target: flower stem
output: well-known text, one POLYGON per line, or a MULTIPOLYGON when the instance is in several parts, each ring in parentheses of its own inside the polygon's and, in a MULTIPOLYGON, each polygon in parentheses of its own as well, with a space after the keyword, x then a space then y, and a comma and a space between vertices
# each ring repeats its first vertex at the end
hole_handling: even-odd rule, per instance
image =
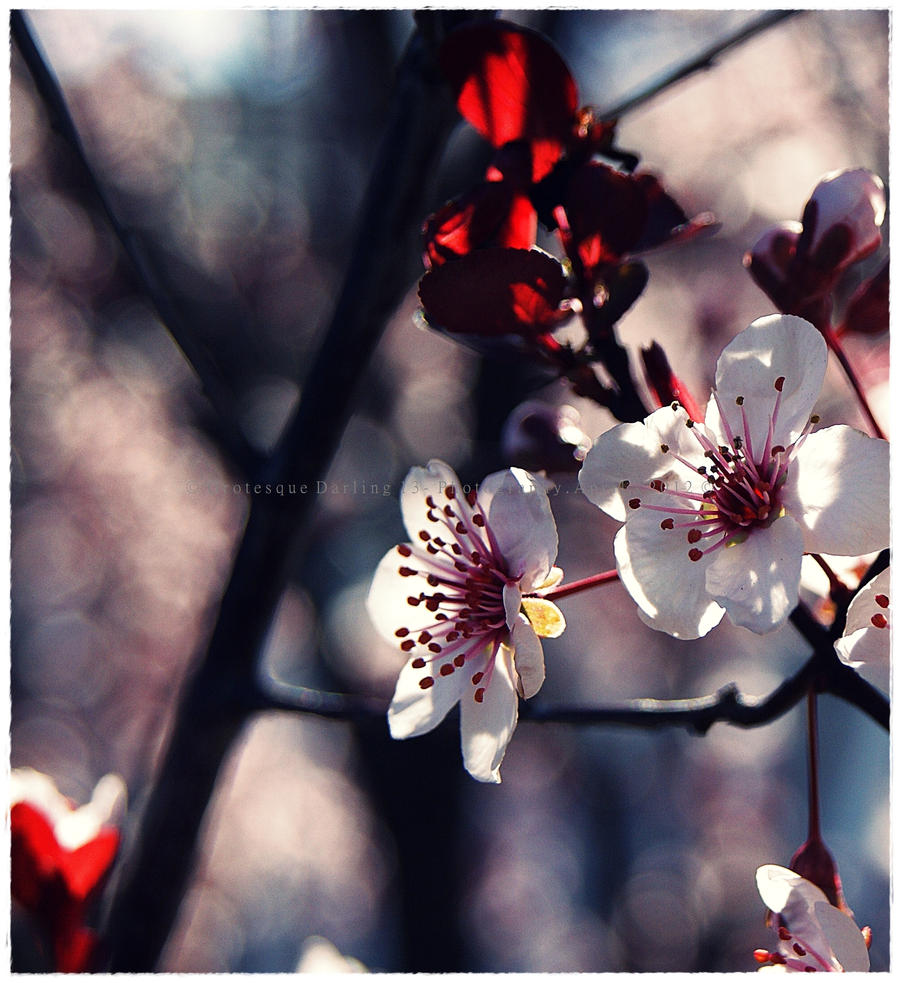
POLYGON ((829 324, 818 326, 832 352, 834 353, 842 367, 856 395, 862 411, 867 418, 874 433, 877 437, 885 439, 885 434, 875 418, 861 384, 838 337, 829 324))
POLYGON ((808 840, 818 840, 822 837, 820 833, 819 810, 817 735, 817 712, 816 693, 811 687, 807 693, 808 762, 809 782, 808 788, 809 808, 809 819, 808 840))
POLYGON ((824 572, 829 582, 829 591, 831 600, 837 605, 849 603, 852 593, 847 586, 834 572, 831 567, 820 554, 810 554, 824 572))
POLYGON ((575 581, 552 588, 548 590, 525 596, 539 596, 547 600, 555 601, 594 587, 617 581, 620 577, 616 569, 600 573, 575 581))

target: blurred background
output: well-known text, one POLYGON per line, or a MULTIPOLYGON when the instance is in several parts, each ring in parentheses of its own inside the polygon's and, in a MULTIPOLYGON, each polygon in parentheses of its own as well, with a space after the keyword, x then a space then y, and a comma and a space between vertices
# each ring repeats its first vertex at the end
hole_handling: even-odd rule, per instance
MULTIPOLYGON (((521 723, 504 761, 502 786, 480 786, 461 770, 455 714, 427 738, 391 743, 382 720, 361 726, 284 714, 261 715, 247 729, 223 771, 202 837, 202 858, 159 969, 178 972, 292 972, 309 937, 322 936, 372 969, 390 971, 752 971, 752 949, 772 944, 753 877, 760 863, 786 863, 806 834, 805 717, 801 706, 771 725, 747 731, 718 724, 703 738, 675 729, 658 732, 521 723)), ((15 49, 12 61, 12 765, 42 769, 79 802, 109 770, 125 777, 134 817, 152 777, 180 681, 203 649, 248 507, 196 378, 151 310, 65 147, 54 135, 15 49)), ((394 67, 414 26, 410 11, 280 10, 130 12, 41 10, 28 16, 64 88, 90 157, 124 221, 140 237, 215 363, 245 435, 262 452, 272 446, 294 404, 335 302, 374 151, 388 111, 394 67)), ((823 172, 858 165, 888 177, 888 12, 808 11, 751 40, 621 120, 618 144, 637 152, 689 214, 712 209, 723 225, 718 235, 650 258, 650 286, 619 327, 630 349, 658 338, 680 376, 704 399, 723 344, 772 305, 742 269, 741 257, 769 223, 798 217, 823 172)), ((378 348, 327 484, 368 490, 319 494, 311 545, 298 561, 264 654, 268 671, 284 680, 390 698, 403 656, 373 633, 362 605, 381 555, 404 537, 396 495, 408 467, 441 456, 472 482, 507 464, 499 439, 504 420, 524 398, 574 405, 591 440, 614 422, 607 413, 513 367, 491 363, 414 323, 417 257, 410 257, 409 291, 378 348)), ((725 623, 704 640, 680 643, 644 627, 618 584, 561 602, 570 628, 545 646, 547 680, 535 703, 567 706, 704 695, 731 681, 751 696, 768 693, 808 655, 790 626, 762 639, 725 623)), ((872 969, 887 969, 889 948, 888 735, 862 714, 827 696, 820 699, 822 825, 859 924, 873 927, 872 969)), ((548 33, 572 68, 582 104, 607 107, 756 16, 750 11, 563 11, 505 13, 548 33)), ((566 477, 554 505, 567 579, 611 568, 615 524, 582 499, 566 477)), ((489 152, 472 130, 459 126, 434 183, 434 208, 480 175, 489 152)), ((887 427, 887 339, 866 337, 848 343, 879 417, 887 427)), ((840 372, 831 369, 819 409, 824 421, 863 424, 840 372)), ((20 912, 13 911, 14 969, 43 969, 20 912)))

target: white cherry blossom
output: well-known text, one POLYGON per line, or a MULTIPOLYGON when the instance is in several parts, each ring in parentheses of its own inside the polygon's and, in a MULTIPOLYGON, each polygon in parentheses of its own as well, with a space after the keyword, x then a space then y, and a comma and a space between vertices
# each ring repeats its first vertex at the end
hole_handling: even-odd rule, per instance
POLYGON ((762 900, 775 916, 774 923, 778 937, 777 953, 757 949, 755 956, 762 969, 801 972, 868 972, 870 964, 865 936, 850 916, 842 910, 831 905, 820 889, 790 869, 775 865, 764 865, 757 870, 756 882, 762 900))
POLYGON ((414 467, 404 481, 400 497, 403 519, 411 541, 389 550, 376 571, 368 598, 368 611, 377 630, 408 654, 409 660, 401 672, 387 717, 391 734, 397 740, 421 735, 435 728, 459 701, 463 762, 470 775, 484 782, 500 782, 499 767, 518 719, 518 697, 530 698, 540 689, 545 675, 540 637, 556 637, 565 627, 561 612, 547 599, 522 596, 548 586, 562 575, 554 564, 559 540, 545 489, 531 474, 516 468, 490 475, 475 490, 466 489, 449 466, 433 459, 426 468, 414 467))
POLYGON ((600 436, 587 456, 579 478, 583 492, 593 503, 624 524, 615 538, 615 552, 620 576, 648 625, 682 639, 703 636, 727 613, 733 622, 762 634, 782 625, 797 602, 803 553, 861 554, 888 545, 888 444, 842 424, 812 432, 819 418, 811 414, 822 385, 827 361, 826 343, 809 322, 789 314, 760 318, 733 339, 720 355, 704 424, 691 419, 677 403, 657 410, 642 422, 618 425, 600 436))
POLYGON ((887 693, 890 687, 890 567, 876 576, 857 593, 849 605, 845 627, 842 637, 836 641, 835 648, 842 661, 859 672, 866 680, 887 693))

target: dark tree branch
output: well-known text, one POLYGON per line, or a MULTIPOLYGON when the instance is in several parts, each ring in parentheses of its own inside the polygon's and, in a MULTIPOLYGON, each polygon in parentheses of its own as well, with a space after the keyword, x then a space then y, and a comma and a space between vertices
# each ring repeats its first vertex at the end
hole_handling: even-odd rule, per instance
POLYGON ((615 119, 647 102, 665 90, 697 72, 710 69, 714 66, 719 55, 777 24, 801 12, 797 10, 780 10, 766 13, 726 38, 709 47, 695 57, 675 68, 664 73, 658 78, 618 104, 602 111, 601 116, 605 119, 615 119))
POLYGON ((50 126, 64 141, 106 217, 107 222, 131 264, 139 284, 163 325, 172 337, 195 372, 208 399, 219 419, 218 433, 234 464, 247 474, 252 474, 259 456, 242 434, 234 414, 235 397, 223 379, 215 359, 174 304, 141 241, 119 218, 107 193, 90 162, 58 81, 33 35, 27 18, 21 9, 10 12, 11 33, 46 110, 50 126))
MULTIPOLYGON (((313 495, 279 499, 255 498, 208 648, 182 694, 168 744, 113 899, 108 924, 111 971, 153 971, 168 936, 193 867, 199 831, 221 765, 255 706, 247 695, 255 690, 256 664, 289 572, 292 553, 301 542, 313 495)), ((323 347, 310 369, 295 418, 264 469, 265 480, 302 475, 312 481, 324 475, 335 452, 356 391, 389 315, 400 301, 412 277, 402 273, 417 260, 419 231, 429 182, 457 117, 450 95, 437 70, 434 45, 461 13, 452 11, 424 11, 416 19, 430 29, 431 44, 416 32, 399 66, 390 115, 365 198, 356 244, 323 347)), ((306 703, 316 705, 320 714, 335 701, 306 695, 306 703)))

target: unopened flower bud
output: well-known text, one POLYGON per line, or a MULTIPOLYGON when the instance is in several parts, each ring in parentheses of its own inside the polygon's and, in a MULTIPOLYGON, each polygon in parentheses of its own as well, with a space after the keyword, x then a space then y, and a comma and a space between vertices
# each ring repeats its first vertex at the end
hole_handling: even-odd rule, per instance
POLYGON ((792 284, 792 266, 803 227, 796 221, 785 221, 771 227, 763 234, 744 258, 744 265, 749 271, 759 287, 768 295, 782 312, 789 312, 796 304, 798 299, 792 284))
POLYGON ((702 414, 695 400, 685 385, 673 372, 663 347, 655 340, 649 347, 641 350, 647 382, 655 397, 659 407, 678 402, 683 407, 691 420, 702 420, 702 414))
POLYGON ((526 401, 516 408, 506 421, 501 438, 502 454, 511 465, 531 470, 545 470, 551 472, 578 472, 592 442, 580 428, 580 413, 569 405, 555 407, 536 401, 526 401))
POLYGON ((885 192, 881 179, 870 171, 860 168, 832 172, 824 176, 815 189, 806 206, 803 217, 803 240, 799 251, 805 252, 810 263, 821 271, 835 273, 871 254, 881 243, 880 227, 885 215, 885 192))

